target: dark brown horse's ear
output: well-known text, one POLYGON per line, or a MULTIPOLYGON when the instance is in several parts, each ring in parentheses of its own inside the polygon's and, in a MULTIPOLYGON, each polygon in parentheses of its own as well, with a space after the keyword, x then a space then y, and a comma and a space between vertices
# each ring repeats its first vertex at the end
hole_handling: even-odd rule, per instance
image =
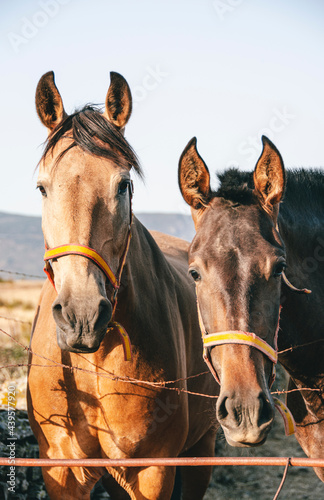
POLYGON ((196 147, 197 139, 194 137, 186 146, 179 160, 178 179, 180 190, 185 201, 194 209, 200 209, 208 205, 210 198, 210 177, 208 169, 205 163, 199 154, 196 147))
POLYGON ((43 75, 39 81, 36 90, 35 100, 37 113, 41 121, 47 128, 50 133, 66 116, 67 116, 64 109, 62 99, 54 81, 54 72, 50 71, 43 75))
POLYGON ((120 129, 124 128, 130 117, 132 110, 132 98, 130 89, 128 84, 124 77, 118 73, 114 72, 110 73, 111 82, 107 94, 105 104, 105 112, 104 114, 108 120, 120 129))
POLYGON ((285 169, 282 158, 279 152, 272 142, 266 137, 262 135, 263 150, 257 163, 255 168, 253 177, 254 181, 255 191, 260 200, 262 205, 266 211, 271 212, 274 206, 280 202, 284 194, 286 181, 285 169))

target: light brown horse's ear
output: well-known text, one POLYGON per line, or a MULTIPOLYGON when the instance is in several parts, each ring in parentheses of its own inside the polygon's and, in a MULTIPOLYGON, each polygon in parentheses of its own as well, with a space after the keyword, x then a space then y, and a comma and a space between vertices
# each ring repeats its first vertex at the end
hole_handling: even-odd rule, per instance
POLYGON ((132 110, 132 98, 130 89, 128 84, 124 77, 118 73, 114 72, 110 73, 111 82, 107 94, 105 104, 105 112, 104 114, 108 120, 120 129, 124 128, 130 117, 132 110))
POLYGON ((178 179, 180 190, 185 201, 194 209, 201 209, 207 206, 210 200, 211 195, 210 184, 210 177, 208 169, 205 163, 199 154, 196 147, 197 139, 194 137, 187 145, 182 154, 179 161, 178 179))
POLYGON ((50 133, 66 116, 67 116, 64 109, 62 99, 54 81, 54 72, 50 71, 43 75, 39 81, 36 90, 35 100, 37 113, 41 121, 47 128, 50 133))
POLYGON ((262 205, 265 210, 270 213, 273 211, 273 207, 280 202, 284 194, 286 182, 286 177, 285 170, 282 158, 279 152, 272 142, 266 137, 262 135, 263 150, 257 163, 254 172, 253 178, 254 180, 255 192, 259 198, 262 205))

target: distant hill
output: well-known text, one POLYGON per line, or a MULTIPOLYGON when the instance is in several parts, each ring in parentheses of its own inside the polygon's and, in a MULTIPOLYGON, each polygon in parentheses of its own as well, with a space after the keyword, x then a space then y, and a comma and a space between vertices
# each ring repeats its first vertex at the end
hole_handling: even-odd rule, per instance
MULTIPOLYGON (((4 273, 1 270, 27 274, 42 277, 44 245, 43 237, 41 227, 41 218, 19 215, 3 213, 0 212, 0 276, 6 279, 10 278, 15 279, 20 279, 19 275, 4 273)), ((194 234, 194 227, 191 217, 186 215, 178 214, 141 213, 136 215, 148 230, 156 230, 191 241, 194 234)))
MULTIPOLYGON (((43 263, 42 261, 44 250, 44 242, 41 227, 41 218, 2 213, 0 213, 0 269, 8 271, 42 276, 43 263)), ((18 276, 1 273, 1 277, 6 278, 18 279, 18 276)))
POLYGON ((195 232, 194 225, 191 216, 187 215, 179 214, 170 214, 148 213, 140 213, 135 215, 142 223, 147 229, 151 230, 155 230, 181 238, 190 241, 193 239, 195 232))

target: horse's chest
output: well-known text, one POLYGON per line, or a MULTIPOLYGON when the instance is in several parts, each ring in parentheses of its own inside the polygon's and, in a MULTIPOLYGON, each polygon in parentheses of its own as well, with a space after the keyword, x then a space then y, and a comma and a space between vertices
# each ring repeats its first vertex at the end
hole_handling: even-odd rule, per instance
POLYGON ((109 447, 111 442, 123 453, 129 455, 133 455, 142 442, 148 437, 154 411, 154 397, 150 394, 143 394, 143 391, 135 391, 131 386, 123 384, 116 384, 109 389, 106 388, 100 399, 100 408, 98 408, 98 435, 103 448, 109 447))
MULTIPOLYGON (((98 417, 97 424, 99 441, 102 449, 110 456, 120 457, 124 455, 131 456, 144 453, 152 447, 152 441, 165 441, 165 429, 179 426, 183 429, 185 418, 183 411, 184 407, 181 403, 178 394, 174 392, 163 391, 124 382, 116 382, 109 384, 103 382, 101 386, 100 405, 98 409, 98 417)), ((179 435, 183 432, 178 428, 179 435)))

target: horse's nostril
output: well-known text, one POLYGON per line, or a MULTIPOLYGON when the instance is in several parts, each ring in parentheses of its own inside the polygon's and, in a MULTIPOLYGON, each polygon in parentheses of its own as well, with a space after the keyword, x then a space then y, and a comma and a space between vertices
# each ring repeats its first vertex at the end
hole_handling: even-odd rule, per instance
POLYGON ((112 308, 110 303, 107 299, 103 298, 100 300, 99 307, 99 314, 104 314, 111 311, 112 308))
POLYGON ((259 397, 260 405, 259 414, 258 425, 261 426, 270 422, 273 418, 273 409, 270 403, 265 397, 266 396, 262 395, 259 397))
POLYGON ((60 302, 54 302, 52 308, 53 316, 56 322, 63 319, 63 310, 62 306, 60 302))
POLYGON ((52 307, 52 311, 53 317, 57 325, 64 330, 67 325, 68 325, 73 328, 74 324, 74 323, 70 318, 68 314, 67 308, 64 308, 59 300, 58 300, 53 303, 52 307))
POLYGON ((62 307, 60 303, 57 303, 53 305, 53 313, 54 311, 59 314, 60 313, 62 312, 62 307))
POLYGON ((108 325, 108 324, 111 319, 112 312, 112 308, 111 304, 107 299, 103 298, 104 299, 101 299, 99 304, 98 311, 97 319, 95 323, 95 329, 99 330, 104 327, 108 325))
POLYGON ((228 415, 228 411, 226 405, 228 398, 227 396, 224 396, 222 400, 219 403, 217 407, 217 417, 219 421, 226 419, 226 418, 228 415))

